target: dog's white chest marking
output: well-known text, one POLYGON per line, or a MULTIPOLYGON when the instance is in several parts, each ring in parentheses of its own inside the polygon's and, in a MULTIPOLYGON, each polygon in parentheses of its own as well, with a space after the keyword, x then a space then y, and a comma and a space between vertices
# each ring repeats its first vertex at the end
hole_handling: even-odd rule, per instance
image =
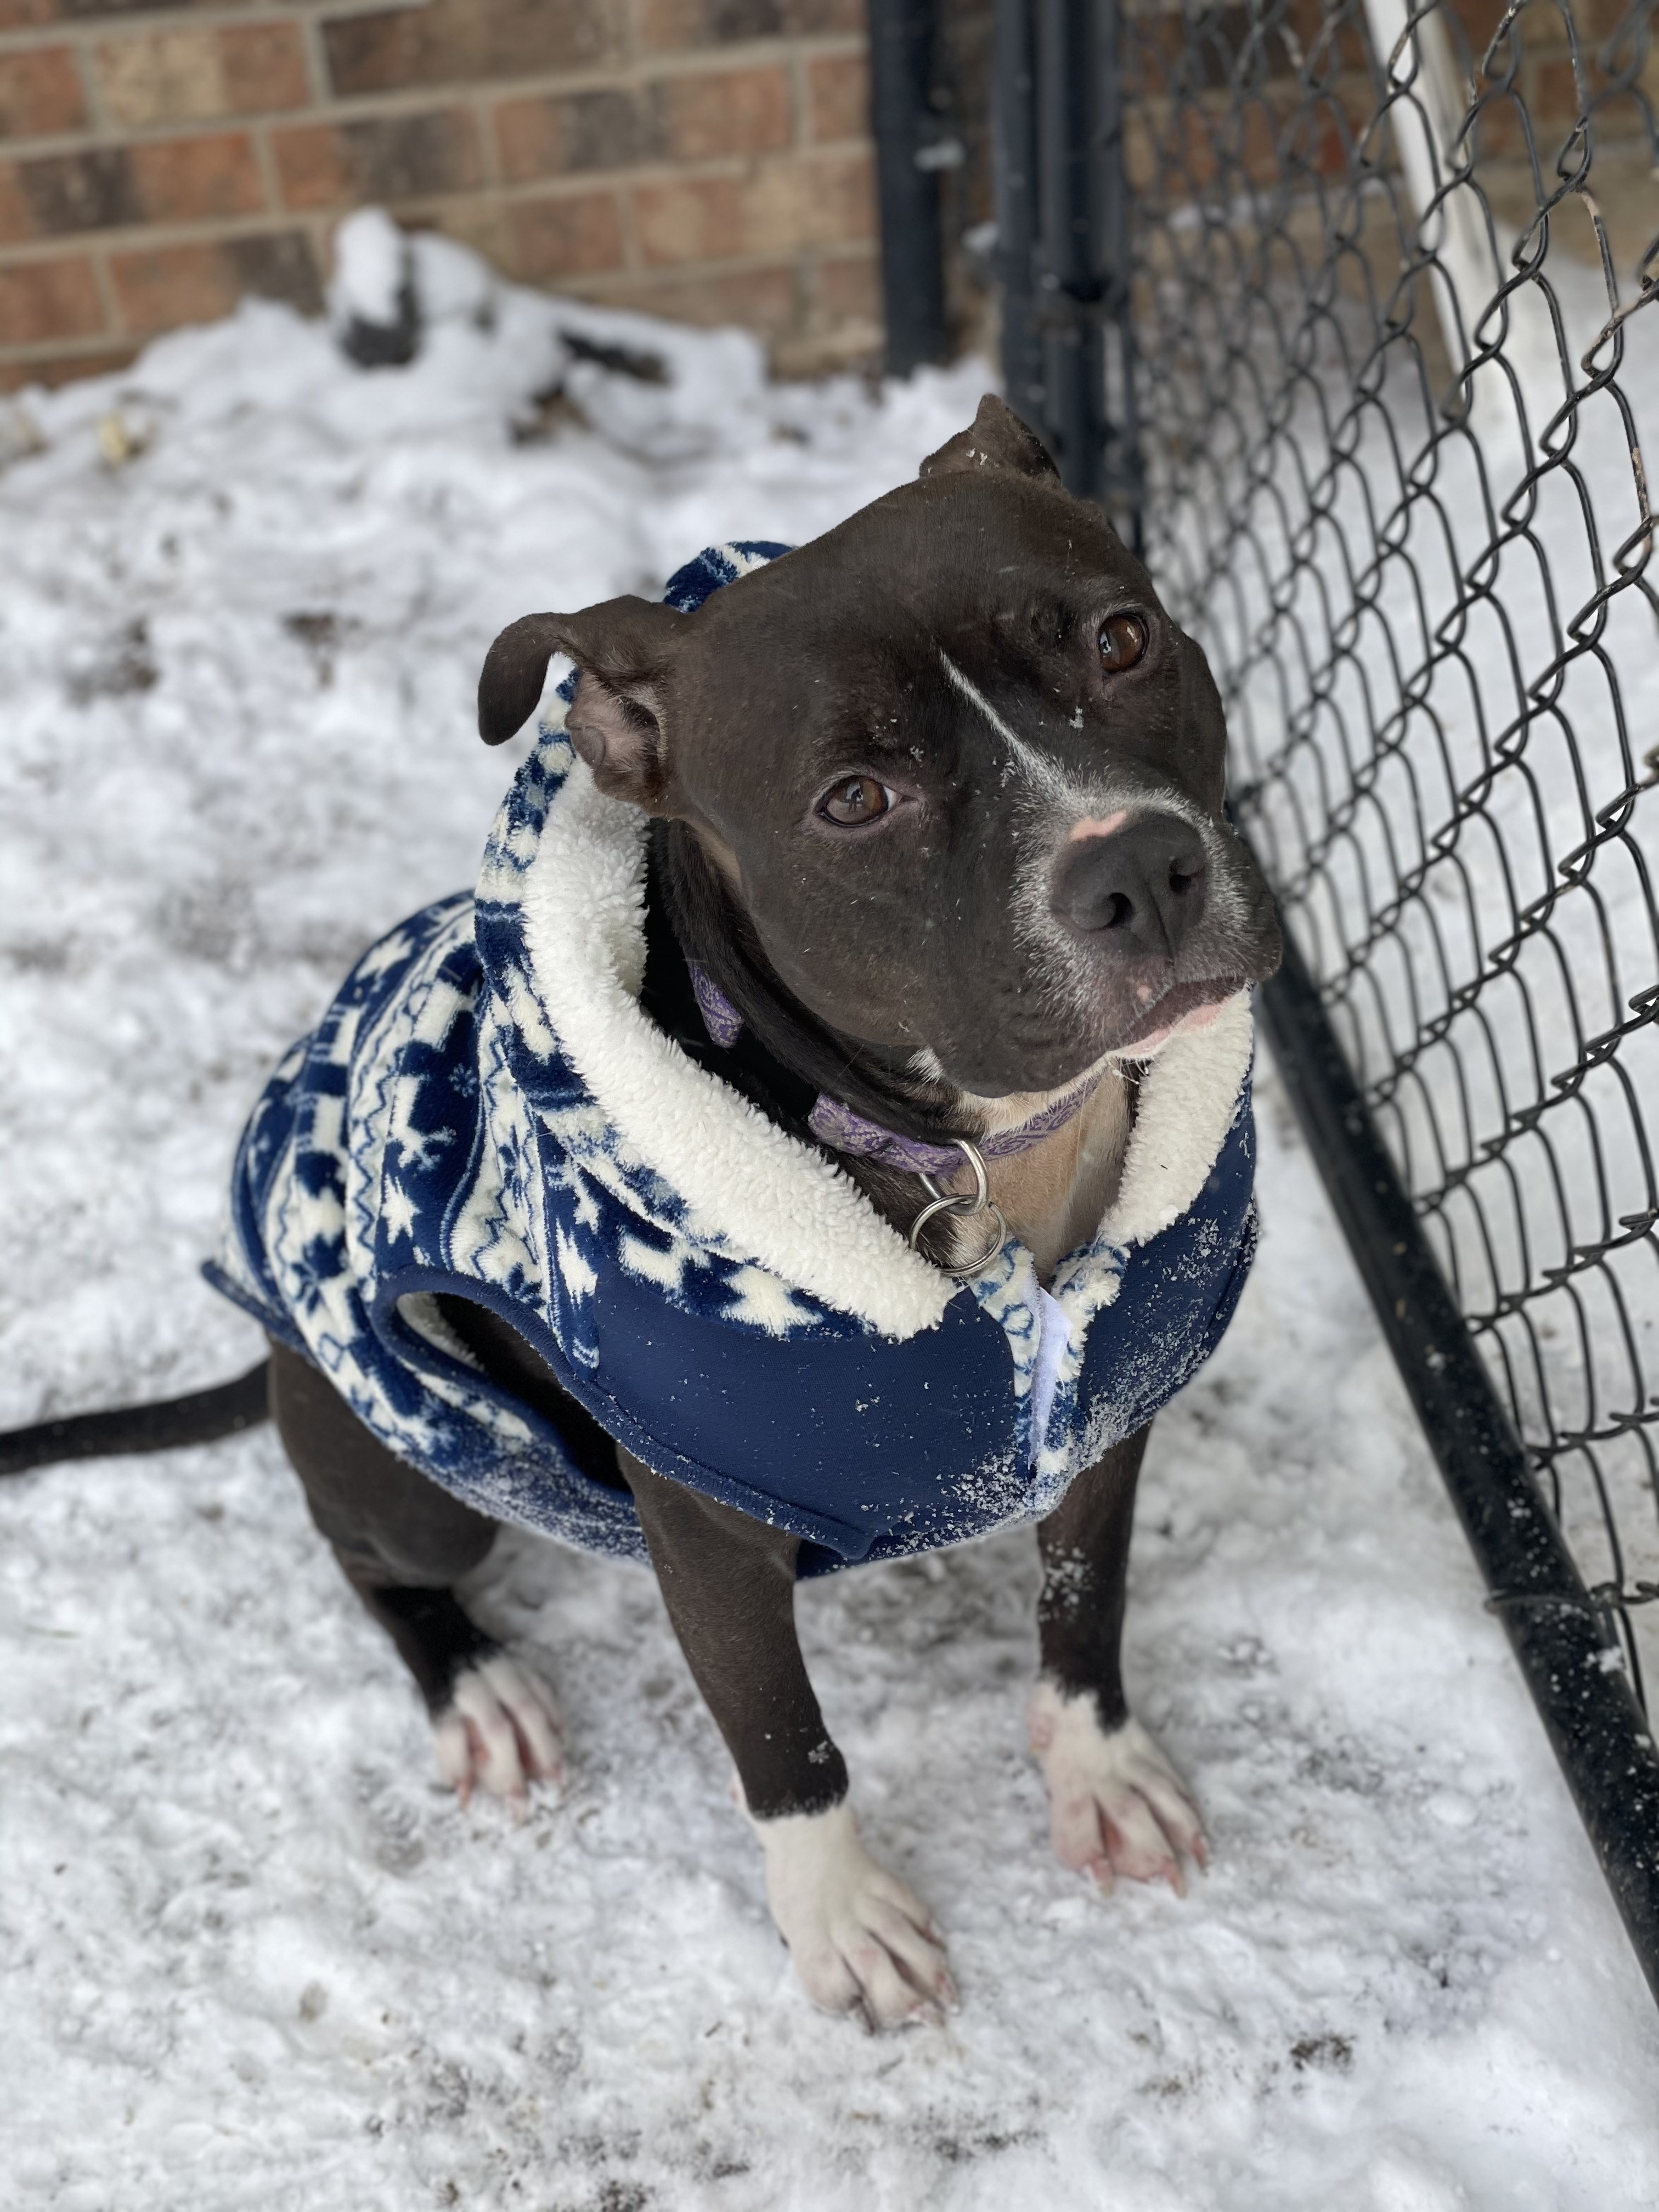
POLYGON ((1042 1681, 1033 1692, 1029 1710, 1030 1738, 1048 1790, 1053 1845, 1064 1865, 1089 1874, 1109 1893, 1115 1878, 1168 1881, 1179 1896, 1185 1894, 1184 1858, 1203 1867, 1208 1857, 1200 1816, 1179 1775, 1148 1731, 1133 1717, 1109 1734, 1102 1728, 1092 1696, 1068 1697, 1050 1681, 1042 1681))
POLYGON ((957 2002, 943 1944, 925 1907, 907 1886, 870 1856, 859 1840, 851 1806, 844 1802, 826 1812, 752 1821, 763 1851, 769 1908, 810 1999, 823 2011, 853 2014, 870 2029, 890 2029, 915 2021, 937 2021, 957 2002))
MULTIPOLYGON (((1109 1072, 1073 1120, 1024 1152, 990 1163, 990 1192, 1012 1231, 1033 1253, 1041 1281, 1047 1282, 1065 1255, 1092 1239, 1115 1195, 1122 1171, 1130 1132, 1129 1094, 1121 1075, 1109 1072)), ((1003 1103, 1015 1120, 1025 1104, 1016 1100, 1003 1103)))

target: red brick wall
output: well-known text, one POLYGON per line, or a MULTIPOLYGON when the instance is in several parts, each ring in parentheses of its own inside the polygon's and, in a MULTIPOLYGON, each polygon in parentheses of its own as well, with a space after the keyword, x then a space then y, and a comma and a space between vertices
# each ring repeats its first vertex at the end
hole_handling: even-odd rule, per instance
POLYGON ((249 290, 318 308, 333 223, 365 201, 468 240, 518 279, 699 321, 738 320, 764 332, 786 373, 860 356, 878 343, 878 295, 862 0, 419 0, 413 5, 356 7, 343 0, 210 0, 195 6, 134 0, 0 0, 0 388, 118 365, 154 331, 221 314, 249 290))

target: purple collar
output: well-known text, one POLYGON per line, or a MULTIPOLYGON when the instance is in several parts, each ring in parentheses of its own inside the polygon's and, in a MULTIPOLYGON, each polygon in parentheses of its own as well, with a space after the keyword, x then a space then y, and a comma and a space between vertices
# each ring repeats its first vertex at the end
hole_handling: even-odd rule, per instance
MULTIPOLYGON (((963 1165, 962 1148, 955 1143, 937 1144, 904 1137, 861 1116, 847 1105, 820 1092, 808 1117, 811 1133, 830 1148, 898 1170, 941 1178, 950 1176, 963 1165)), ((1091 1095, 1100 1079, 1098 1076, 1018 1127, 974 1139, 977 1151, 988 1160, 1019 1155, 1070 1121, 1091 1095)), ((744 1027, 740 1014, 703 969, 689 957, 686 963, 698 1007, 711 1041, 724 1049, 734 1046, 744 1027)))

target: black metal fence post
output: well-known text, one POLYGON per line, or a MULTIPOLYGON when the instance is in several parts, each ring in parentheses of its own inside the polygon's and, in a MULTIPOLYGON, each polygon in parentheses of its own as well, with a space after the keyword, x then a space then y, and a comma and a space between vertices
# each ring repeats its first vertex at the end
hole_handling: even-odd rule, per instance
POLYGON ((1078 496, 1101 501, 1105 490, 1104 353, 1099 318, 1102 193, 1098 119, 1103 81, 1095 0, 1037 0, 1039 221, 1042 257, 1038 313, 1043 333, 1048 424, 1063 482, 1078 496))
POLYGON ((1103 453, 1103 502, 1136 554, 1143 550, 1143 481, 1132 289, 1131 197, 1126 155, 1122 0, 1097 0, 1102 82, 1097 123, 1099 222, 1097 273, 1105 387, 1100 400, 1100 434, 1103 453))
POLYGON ((1139 550, 1141 487, 1134 343, 1130 307, 1129 193, 1125 173, 1120 0, 999 0, 996 18, 997 218, 1003 288, 1002 368, 1009 402, 1049 441, 1067 489, 1103 504, 1127 539, 1139 550))
POLYGON ((933 100, 934 21, 933 0, 869 0, 872 132, 875 139, 888 374, 902 376, 948 357, 939 176, 940 139, 933 100))
POLYGON ((1032 0, 1000 0, 994 22, 993 102, 995 207, 1001 299, 1001 348, 1006 396, 1017 412, 1040 435, 1047 431, 1047 404, 1042 343, 1034 294, 1037 235, 1036 55, 1032 0))

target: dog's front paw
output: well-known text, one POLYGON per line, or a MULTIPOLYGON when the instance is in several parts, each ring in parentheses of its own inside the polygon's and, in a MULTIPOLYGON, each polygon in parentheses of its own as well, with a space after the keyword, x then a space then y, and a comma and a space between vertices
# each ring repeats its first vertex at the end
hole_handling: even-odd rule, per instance
POLYGON ((531 1780, 558 1781, 562 1769, 559 1722, 550 1691, 534 1675, 504 1652, 495 1651, 464 1668, 456 1677, 448 1701, 434 1715, 434 1747, 440 1778, 457 1790, 465 1806, 475 1787, 522 1805, 531 1780))
POLYGON ((939 2024, 957 2001, 943 1943, 927 1910, 906 1885, 871 1859, 859 1841, 850 1806, 844 1802, 825 1813, 786 1815, 752 1823, 763 1850, 769 1902, 808 1996, 823 2010, 853 2014, 867 2030, 885 2030, 922 2021, 939 2024))
POLYGON ((1185 1895, 1183 1857, 1205 1867, 1208 1856, 1200 1814, 1180 1778, 1148 1731, 1132 1717, 1110 1733, 1102 1728, 1092 1696, 1069 1697, 1045 1680, 1033 1692, 1030 1711, 1030 1744, 1043 1772, 1050 1800, 1052 1841, 1062 1864, 1091 1874, 1104 1891, 1110 1892, 1116 1876, 1139 1880, 1166 1879, 1178 1895, 1185 1895))

